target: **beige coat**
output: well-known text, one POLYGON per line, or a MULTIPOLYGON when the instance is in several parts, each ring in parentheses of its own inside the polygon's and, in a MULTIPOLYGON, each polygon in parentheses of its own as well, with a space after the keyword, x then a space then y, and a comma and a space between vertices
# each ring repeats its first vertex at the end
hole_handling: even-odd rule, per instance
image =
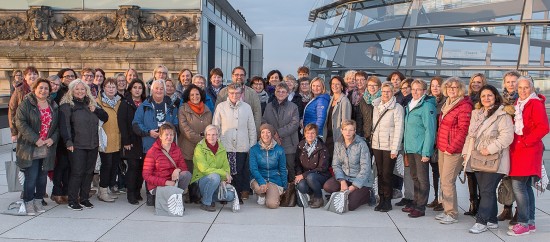
POLYGON ((378 150, 391 151, 391 154, 397 154, 402 147, 401 146, 403 140, 404 124, 404 110, 402 106, 397 103, 395 97, 393 97, 389 102, 388 110, 380 120, 380 117, 385 110, 379 110, 379 105, 381 102, 381 98, 373 99, 373 112, 372 127, 374 127, 378 121, 378 125, 372 134, 372 148, 378 150))
POLYGON ((212 112, 205 104, 204 113, 200 115, 194 112, 190 107, 188 103, 184 103, 178 110, 178 114, 179 128, 180 134, 178 137, 178 144, 181 150, 185 160, 192 160, 195 147, 198 143, 198 142, 204 138, 204 133, 202 137, 200 133, 203 133, 205 128, 212 123, 212 112))
MULTIPOLYGON (((250 105, 255 123, 256 130, 259 130, 261 123, 262 117, 262 113, 260 101, 258 96, 255 90, 247 86, 243 86, 243 91, 244 93, 241 100, 250 105)), ((223 87, 218 94, 216 103, 216 107, 221 103, 227 101, 228 95, 228 87, 223 87)))
POLYGON ((253 145, 256 144, 257 138, 256 128, 251 107, 246 102, 238 101, 234 106, 228 100, 218 104, 215 110, 213 117, 212 124, 218 126, 220 130, 220 139, 227 152, 248 152, 253 145))
MULTIPOLYGON (((473 149, 480 150, 487 148, 490 154, 501 153, 501 161, 497 173, 508 175, 510 168, 510 160, 509 147, 514 138, 514 127, 511 116, 506 113, 501 106, 493 115, 483 122, 477 133, 473 135, 469 133, 466 140, 462 153, 465 157, 464 162, 467 163, 466 171, 472 171, 469 165, 469 160, 473 149)), ((483 110, 481 109, 476 109, 472 111, 472 119, 470 123, 471 125, 476 123, 474 119, 479 116, 477 114, 483 110)))
MULTIPOLYGON (((333 140, 335 141, 341 138, 342 134, 341 131, 341 122, 344 120, 350 120, 351 118, 352 108, 351 104, 345 94, 341 94, 336 102, 335 106, 333 107, 332 114, 332 124, 333 140)), ((328 121, 325 121, 323 132, 323 139, 325 142, 327 135, 327 129, 328 121)), ((329 117, 328 112, 330 112, 330 106, 334 100, 334 98, 332 95, 329 104, 329 108, 327 108, 327 118, 329 117)))

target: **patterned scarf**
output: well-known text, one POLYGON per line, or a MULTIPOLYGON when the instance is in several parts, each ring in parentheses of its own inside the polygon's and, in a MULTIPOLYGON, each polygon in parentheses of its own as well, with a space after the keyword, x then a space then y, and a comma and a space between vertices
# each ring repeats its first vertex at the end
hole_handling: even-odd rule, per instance
POLYGON ((371 95, 367 90, 364 94, 363 97, 367 104, 372 104, 372 101, 380 97, 381 95, 381 90, 379 90, 373 95, 371 95))
POLYGON ((510 92, 509 93, 505 87, 502 96, 504 100, 504 103, 508 105, 513 105, 519 97, 517 91, 510 92))
POLYGON ((377 104, 377 108, 379 116, 381 116, 383 112, 389 108, 389 107, 394 105, 396 101, 396 97, 394 96, 392 96, 392 97, 388 102, 384 103, 380 100, 380 102, 378 106, 377 104))
POLYGON ((227 152, 228 160, 230 167, 230 173, 231 175, 235 175, 237 174, 236 161, 236 152, 227 152))
POLYGON ((268 144, 264 143, 261 139, 258 142, 258 143, 262 149, 266 150, 270 150, 274 148, 277 143, 275 140, 271 139, 271 142, 268 144))
POLYGON ((267 103, 269 101, 269 97, 268 93, 264 90, 261 91, 263 92, 257 93, 259 97, 260 101, 260 103, 267 103))
POLYGON ((306 140, 304 147, 304 148, 307 152, 309 158, 315 149, 317 144, 317 139, 313 139, 315 140, 311 143, 311 146, 306 140))
POLYGON ((311 99, 310 93, 300 93, 300 94, 302 97, 302 102, 304 103, 308 103, 311 99))
POLYGON ((120 97, 119 95, 115 95, 113 99, 109 99, 103 91, 102 96, 102 102, 106 103, 108 105, 112 108, 114 108, 117 103, 120 99, 120 97))
POLYGON ((172 102, 172 104, 177 104, 175 103, 176 101, 179 97, 178 92, 176 92, 170 96, 170 98, 172 102))

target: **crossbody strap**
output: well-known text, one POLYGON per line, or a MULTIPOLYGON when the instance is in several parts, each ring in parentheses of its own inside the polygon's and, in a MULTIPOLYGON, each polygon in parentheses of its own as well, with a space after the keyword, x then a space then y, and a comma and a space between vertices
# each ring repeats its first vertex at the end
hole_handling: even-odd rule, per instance
POLYGON ((173 159, 165 149, 161 148, 162 151, 167 157, 175 168, 178 168, 174 160, 173 159))
POLYGON ((378 125, 383 117, 388 111, 390 109, 386 109, 382 114, 378 120, 377 121, 375 125, 372 129, 371 132, 371 136, 372 136, 378 125))

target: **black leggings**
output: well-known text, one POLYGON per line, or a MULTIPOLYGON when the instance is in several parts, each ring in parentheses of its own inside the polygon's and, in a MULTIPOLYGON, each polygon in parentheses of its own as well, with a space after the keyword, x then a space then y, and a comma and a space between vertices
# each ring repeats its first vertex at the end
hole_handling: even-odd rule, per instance
POLYGON ((373 156, 374 154, 377 169, 378 183, 378 193, 381 198, 390 199, 392 198, 393 192, 392 184, 393 172, 395 167, 396 159, 391 159, 391 151, 388 151, 373 149, 373 156))
POLYGON ((114 187, 116 184, 116 180, 117 170, 119 165, 120 159, 120 152, 106 153, 100 152, 101 161, 100 176, 100 187, 103 188, 114 187))

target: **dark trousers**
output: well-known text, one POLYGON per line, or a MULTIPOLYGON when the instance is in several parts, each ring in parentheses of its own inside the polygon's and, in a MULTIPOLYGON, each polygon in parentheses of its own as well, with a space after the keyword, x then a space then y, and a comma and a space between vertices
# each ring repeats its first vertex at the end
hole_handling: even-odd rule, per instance
MULTIPOLYGON (((368 203, 370 198, 370 188, 363 186, 363 187, 350 193, 348 197, 348 210, 352 211, 363 205, 368 203)), ((327 193, 331 193, 341 191, 341 186, 340 182, 333 177, 332 177, 326 181, 323 188, 327 193)), ((353 184, 349 181, 346 181, 349 187, 353 184)))
POLYGON ((436 199, 438 198, 439 186, 440 173, 439 172, 439 163, 436 161, 430 161, 430 165, 432 170, 432 178, 434 190, 434 195, 436 199))
POLYGON ((497 201, 496 192, 497 187, 500 181, 504 176, 503 174, 496 173, 478 172, 474 172, 477 179, 480 192, 480 201, 478 211, 476 217, 476 223, 479 223, 485 225, 489 222, 494 223, 498 223, 497 217, 498 209, 497 201))
MULTIPOLYGON (((119 159, 119 165, 113 168, 117 169, 116 170, 116 182, 118 189, 126 188, 127 186, 125 178, 125 173, 128 170, 124 171, 122 169, 123 162, 126 162, 127 165, 127 159, 119 159)), ((120 153, 119 156, 120 158, 120 153)))
POLYGON ((403 178, 398 175, 392 174, 392 187, 393 189, 402 190, 403 188, 403 178))
POLYGON ((63 145, 63 149, 58 149, 56 154, 57 156, 57 161, 54 169, 53 176, 53 181, 52 196, 66 196, 68 193, 69 180, 70 172, 70 167, 69 156, 65 147, 63 145))
POLYGON ((422 156, 418 154, 406 154, 408 157, 410 167, 410 171, 413 182, 414 190, 414 203, 415 209, 421 211, 425 211, 426 206, 428 201, 430 189, 429 176, 429 166, 428 162, 421 162, 422 156))
POLYGON ((45 193, 47 181, 47 171, 44 171, 42 167, 43 165, 43 159, 39 159, 37 160, 33 160, 31 166, 26 168, 22 169, 25 176, 23 198, 26 203, 35 199, 43 199, 45 193))
POLYGON ((143 159, 127 159, 128 166, 128 170, 127 170, 125 179, 127 187, 127 192, 128 196, 136 196, 139 194, 142 187, 143 181, 142 171, 143 167, 143 159))
POLYGON ((120 152, 106 153, 100 152, 101 161, 100 174, 100 187, 103 188, 113 187, 116 185, 116 181, 117 169, 119 165, 120 159, 120 152))
POLYGON ((475 172, 466 172, 468 185, 469 191, 469 198, 471 202, 473 202, 479 200, 479 195, 478 191, 479 187, 478 186, 478 182, 475 174, 473 173, 475 172))
POLYGON ((69 182, 69 191, 68 195, 69 199, 69 204, 79 202, 79 197, 81 202, 89 199, 90 184, 91 184, 97 158, 98 150, 97 148, 93 149, 79 149, 75 148, 73 152, 69 152, 69 159, 71 163, 71 172, 69 182))
POLYGON ((391 159, 391 151, 388 151, 373 149, 373 154, 375 158, 378 180, 378 193, 380 198, 391 199, 393 194, 392 181, 393 176, 393 172, 395 168, 395 164, 397 159, 391 159))
POLYGON ((233 178, 235 188, 239 194, 244 191, 248 191, 250 187, 250 175, 248 159, 248 153, 242 152, 236 152, 236 166, 237 174, 233 175, 232 176, 232 180, 233 178))
POLYGON ((295 178, 296 174, 294 169, 295 161, 295 153, 291 154, 286 154, 286 166, 288 173, 288 181, 290 182, 295 180, 295 178))
POLYGON ((305 194, 308 193, 313 193, 314 198, 322 198, 322 189, 324 184, 328 179, 330 177, 314 172, 312 172, 307 174, 308 175, 298 183, 297 188, 299 191, 305 194))

